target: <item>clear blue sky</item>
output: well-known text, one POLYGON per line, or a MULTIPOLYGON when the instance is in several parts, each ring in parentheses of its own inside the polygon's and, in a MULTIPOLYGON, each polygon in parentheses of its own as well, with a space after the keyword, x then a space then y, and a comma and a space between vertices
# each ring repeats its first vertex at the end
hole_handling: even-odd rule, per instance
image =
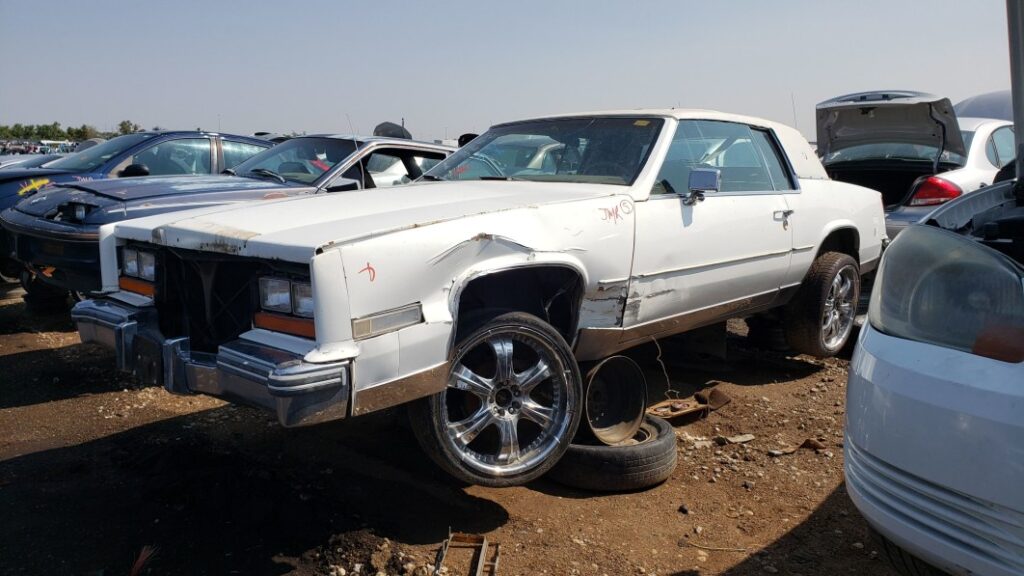
POLYGON ((721 109, 795 123, 791 97, 796 101, 796 125, 813 140, 813 104, 841 93, 874 89, 915 89, 946 95, 955 102, 969 95, 1010 87, 1004 0, 940 1, 901 0, 815 1, 550 0, 484 1, 220 1, 0 0, 0 124, 58 122, 77 126, 85 122, 106 130, 125 118, 149 127, 218 129, 228 132, 278 131, 349 132, 349 117, 356 131, 369 132, 378 121, 404 119, 415 137, 429 139, 486 129, 492 123, 542 114, 598 109, 677 106, 721 109))

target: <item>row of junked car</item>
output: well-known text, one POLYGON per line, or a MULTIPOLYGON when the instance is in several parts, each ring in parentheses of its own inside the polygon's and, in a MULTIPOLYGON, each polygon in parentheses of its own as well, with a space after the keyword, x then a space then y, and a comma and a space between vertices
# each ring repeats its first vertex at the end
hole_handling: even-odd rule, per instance
POLYGON ((464 481, 491 486, 523 484, 544 474, 591 488, 604 473, 607 487, 636 488, 663 481, 677 466, 672 428, 625 408, 646 405, 642 380, 601 371, 618 352, 644 342, 746 316, 781 328, 793 351, 823 357, 840 352, 853 333, 862 277, 876 272, 868 325, 861 331, 849 385, 847 475, 853 500, 890 543, 949 570, 1010 574, 1024 568, 1020 444, 1024 337, 1024 197, 1013 180, 950 201, 903 231, 887 251, 886 205, 929 206, 960 194, 921 191, 923 185, 983 141, 986 149, 1000 127, 977 121, 971 146, 954 146, 955 118, 947 101, 911 93, 855 94, 819 105, 819 156, 796 130, 774 122, 726 113, 690 110, 632 110, 553 116, 496 125, 458 150, 408 141, 336 136, 296 137, 236 165, 232 174, 78 182, 42 188, 0 215, 11 255, 39 279, 90 294, 71 311, 83 340, 112 348, 119 368, 176 393, 210 395, 271 410, 285 427, 314 424, 406 405, 422 448, 443 470, 464 481), (871 117, 908 126, 918 120, 928 131, 871 163, 857 151, 911 130, 866 130, 871 117), (884 169, 904 188, 902 196, 842 181, 850 179, 885 189, 884 169), (970 459, 970 468, 942 466, 953 458, 970 459))

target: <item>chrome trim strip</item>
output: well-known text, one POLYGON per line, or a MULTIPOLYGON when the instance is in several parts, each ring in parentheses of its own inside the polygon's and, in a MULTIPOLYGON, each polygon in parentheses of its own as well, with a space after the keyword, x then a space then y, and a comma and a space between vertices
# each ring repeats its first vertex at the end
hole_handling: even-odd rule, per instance
POLYGON ((777 300, 780 292, 774 289, 764 293, 738 299, 698 310, 686 312, 669 317, 626 328, 584 328, 580 330, 574 352, 577 360, 584 361, 600 359, 619 351, 632 347, 646 339, 668 336, 716 323, 734 317, 739 314, 749 314, 773 307, 777 300))
POLYGON ((352 416, 357 416, 395 406, 440 392, 446 388, 448 383, 449 362, 445 362, 422 371, 368 388, 354 391, 352 401, 352 416))
POLYGON ((710 263, 704 263, 674 268, 660 270, 655 272, 651 272, 633 275, 633 280, 638 279, 651 277, 678 272, 684 272, 693 270, 723 266, 765 258, 789 255, 793 251, 788 249, 783 251, 769 252, 755 255, 736 258, 729 260, 710 263))

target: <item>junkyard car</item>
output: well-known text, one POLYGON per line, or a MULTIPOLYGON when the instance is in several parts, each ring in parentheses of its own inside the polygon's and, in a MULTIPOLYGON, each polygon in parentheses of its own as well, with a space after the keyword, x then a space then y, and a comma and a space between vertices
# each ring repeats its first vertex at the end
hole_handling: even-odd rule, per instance
MULTIPOLYGON (((68 290, 87 294, 100 291, 98 230, 101 225, 147 215, 261 199, 310 194, 362 187, 389 186, 410 181, 421 175, 423 169, 443 159, 452 149, 444 146, 399 139, 341 136, 310 136, 289 140, 278 146, 264 151, 227 170, 238 175, 140 178, 72 183, 48 187, 0 214, 0 223, 8 234, 9 256, 26 266, 33 279, 25 283, 28 301, 63 300, 68 290)), ((223 146, 226 154, 230 143, 224 140, 223 146)))
POLYGON ((892 239, 909 224, 919 220, 944 202, 991 184, 1000 168, 1013 158, 1014 138, 1012 122, 999 119, 958 117, 948 99, 918 92, 888 91, 860 93, 838 97, 817 105, 817 134, 819 150, 827 171, 832 178, 865 186, 881 192, 885 203, 888 235, 892 239))
MULTIPOLYGON (((137 133, 117 137, 82 151, 53 161, 42 168, 21 169, 14 167, 0 171, 0 210, 6 209, 48 185, 59 183, 76 183, 126 176, 202 174, 215 174, 240 162, 256 153, 272 146, 273 142, 251 137, 193 131, 162 131, 137 133)), ((9 251, 0 233, 0 275, 17 278, 22 267, 7 257, 9 251)))
POLYGON ((925 223, 908 226, 889 247, 878 271, 869 312, 869 322, 861 332, 850 370, 847 398, 845 457, 846 486, 850 497, 872 527, 882 536, 885 550, 904 574, 938 574, 929 564, 951 574, 1018 575, 1024 573, 1024 382, 1024 195, 1015 196, 1012 181, 994 185, 951 202, 933 212, 925 223))
POLYGON ((363 191, 132 220, 101 228, 103 282, 121 290, 76 306, 72 312, 83 340, 113 347, 119 367, 178 393, 203 393, 266 407, 287 427, 357 416, 406 403, 421 445, 444 470, 465 481, 496 486, 519 484, 545 473, 565 452, 579 424, 582 384, 577 361, 598 359, 644 341, 783 306, 788 336, 798 350, 824 357, 836 353, 849 337, 861 274, 876 266, 885 232, 878 192, 830 180, 805 139, 791 128, 759 119, 705 111, 660 110, 613 112, 548 118, 497 125, 427 172, 421 182, 380 193, 363 191))

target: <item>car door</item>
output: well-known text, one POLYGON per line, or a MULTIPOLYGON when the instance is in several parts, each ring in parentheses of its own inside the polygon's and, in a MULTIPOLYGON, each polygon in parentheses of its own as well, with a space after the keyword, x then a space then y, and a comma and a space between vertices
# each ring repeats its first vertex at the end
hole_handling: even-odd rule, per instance
POLYGON ((649 200, 636 203, 636 235, 634 261, 624 321, 625 328, 677 316, 671 328, 678 331, 768 303, 775 297, 789 267, 792 244, 786 189, 794 188, 795 181, 780 162, 773 136, 767 131, 736 123, 716 121, 682 120, 678 126, 649 200), (704 193, 704 199, 689 205, 684 201, 691 169, 709 168, 721 171, 720 191, 704 193), (771 168, 766 153, 774 154, 771 168))
POLYGON ((213 149, 210 138, 204 137, 174 138, 158 140, 124 158, 110 173, 110 177, 118 177, 124 169, 133 164, 145 165, 151 176, 202 174, 210 174, 213 164, 213 149))

